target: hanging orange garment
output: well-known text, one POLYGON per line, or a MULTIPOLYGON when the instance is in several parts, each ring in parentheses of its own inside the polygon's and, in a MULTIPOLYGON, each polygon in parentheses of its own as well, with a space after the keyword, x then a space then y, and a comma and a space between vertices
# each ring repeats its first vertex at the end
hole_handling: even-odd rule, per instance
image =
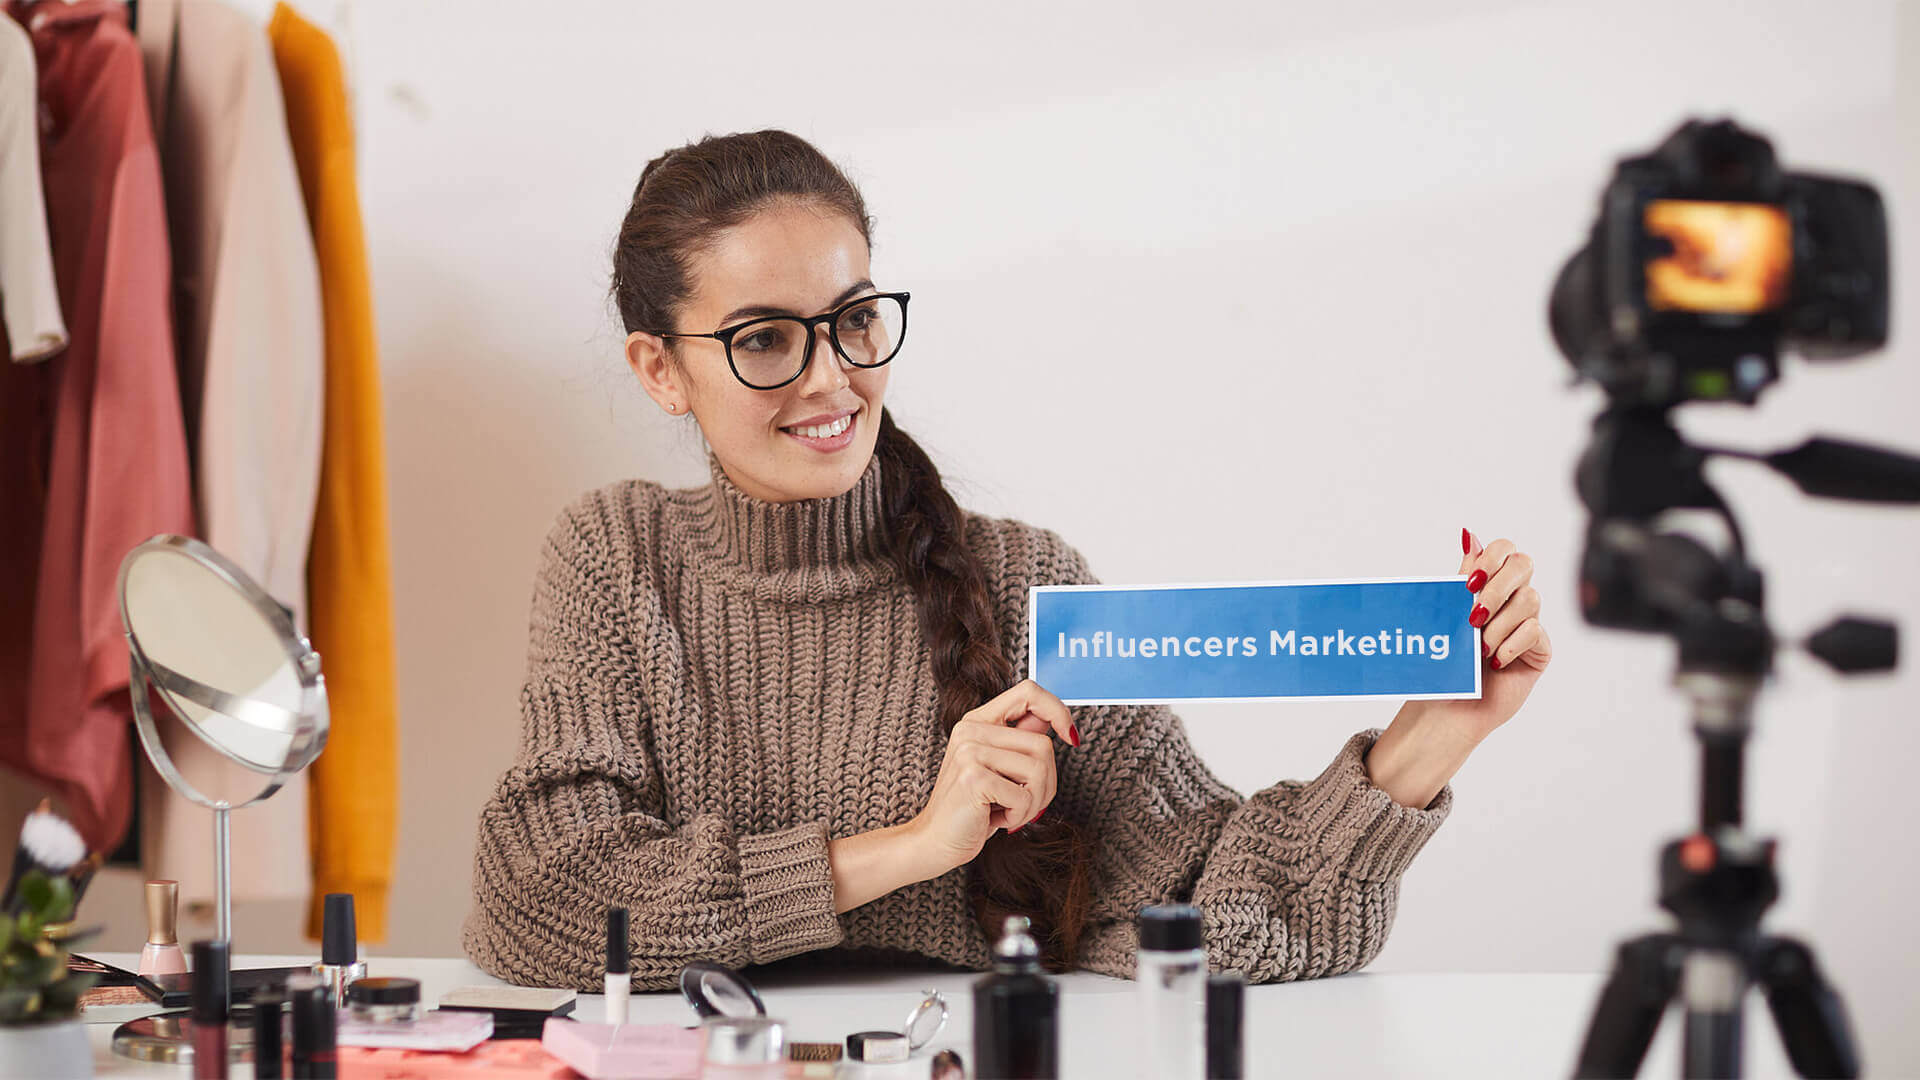
POLYGON ((280 2, 267 28, 281 82, 289 131, 319 261, 325 334, 325 401, 321 479, 308 566, 309 636, 323 663, 332 712, 327 749, 313 766, 309 795, 309 833, 315 885, 307 932, 318 939, 324 893, 354 893, 358 931, 363 940, 384 941, 396 830, 397 723, 388 514, 380 383, 369 276, 357 190, 352 122, 339 56, 329 36, 280 2))

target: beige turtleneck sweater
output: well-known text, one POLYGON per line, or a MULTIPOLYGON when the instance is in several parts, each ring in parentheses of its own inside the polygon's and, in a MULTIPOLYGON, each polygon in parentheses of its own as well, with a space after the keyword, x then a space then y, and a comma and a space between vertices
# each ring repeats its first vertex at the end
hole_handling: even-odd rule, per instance
MULTIPOLYGON (((481 813, 465 949, 478 966, 513 983, 597 989, 604 973, 604 910, 630 908, 635 988, 669 989, 688 960, 744 966, 805 954, 797 963, 829 963, 856 957, 988 968, 990 948, 969 907, 964 866, 835 916, 827 841, 908 821, 926 805, 944 752, 929 652, 918 631, 914 596, 886 557, 877 456, 851 491, 831 498, 772 504, 743 494, 708 453, 711 484, 681 491, 631 479, 582 495, 562 513, 544 544, 534 590, 519 753, 481 813)), ((1094 902, 1080 963, 1094 972, 1132 976, 1137 910, 1147 904, 1187 900, 1203 908, 1210 966, 1257 982, 1323 976, 1362 967, 1380 951, 1393 920, 1400 875, 1450 810, 1450 786, 1425 809, 1402 807, 1368 781, 1362 760, 1379 730, 1355 734, 1315 780, 1281 782, 1244 799, 1215 778, 1193 752, 1180 720, 1163 705, 1073 707, 1084 745, 1058 748, 1057 808, 1095 833, 1094 902)), ((979 556, 1017 679, 1026 677, 1028 586, 1096 582, 1083 557, 1051 530, 968 512, 966 541, 979 556)))

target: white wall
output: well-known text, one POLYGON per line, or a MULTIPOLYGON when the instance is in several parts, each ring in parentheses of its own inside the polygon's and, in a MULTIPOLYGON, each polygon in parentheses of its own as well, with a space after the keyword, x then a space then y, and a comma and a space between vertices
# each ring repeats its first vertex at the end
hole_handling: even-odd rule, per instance
MULTIPOLYGON (((1544 326, 1551 277, 1583 234, 1614 156, 1650 147, 1685 115, 1726 110, 1771 134, 1789 164, 1868 174, 1884 187, 1896 216, 1898 270, 1920 263, 1919 26, 1891 0, 1744 3, 994 4, 883 7, 385 1, 350 8, 363 183, 388 399, 403 717, 401 860, 390 954, 458 953, 477 809, 512 754, 533 559, 555 511, 576 492, 627 475, 684 485, 705 479, 699 440, 658 413, 626 376, 605 295, 609 247, 640 169, 655 154, 705 133, 783 126, 810 139, 852 172, 877 216, 876 280, 916 293, 912 344, 895 371, 891 407, 943 466, 964 503, 1057 528, 1112 582, 1453 572, 1459 528, 1513 538, 1536 556, 1558 657, 1532 700, 1457 776, 1457 810, 1406 878, 1398 926, 1376 970, 1571 970, 1603 967, 1616 939, 1654 926, 1654 848, 1693 822, 1695 758, 1664 642, 1588 630, 1571 598, 1581 516, 1569 475, 1598 395, 1572 390, 1544 326)), ((1916 942, 1904 901, 1920 883, 1904 782, 1920 752, 1910 712, 1918 675, 1842 683, 1787 655, 1751 757, 1750 820, 1781 835, 1785 894, 1771 925, 1811 934, 1853 1005, 1875 1066, 1920 1073, 1916 942)), ((1814 505, 1769 473, 1716 466, 1767 568, 1776 625, 1794 634, 1845 608, 1920 615, 1920 514, 1814 505)), ((1779 446, 1816 429, 1911 445, 1920 374, 1904 331, 1920 319, 1920 287, 1900 279, 1896 348, 1871 361, 1817 371, 1797 363, 1758 409, 1690 413, 1687 429, 1747 446, 1779 446)), ((1241 791, 1318 771, 1350 730, 1388 721, 1390 706, 1197 706, 1181 710, 1205 758, 1241 791)))

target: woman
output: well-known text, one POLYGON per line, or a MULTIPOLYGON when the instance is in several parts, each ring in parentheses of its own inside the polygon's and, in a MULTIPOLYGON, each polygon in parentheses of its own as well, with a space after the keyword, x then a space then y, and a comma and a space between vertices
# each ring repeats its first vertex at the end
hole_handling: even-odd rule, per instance
POLYGON ((1030 914, 1049 966, 1131 976, 1136 911, 1149 904, 1187 899, 1204 909, 1211 966, 1261 981, 1324 976, 1365 965, 1385 943, 1403 870, 1449 812, 1451 777, 1477 742, 1517 710, 1551 657, 1527 556, 1502 539, 1482 549, 1464 529, 1462 566, 1492 665, 1480 701, 1407 702, 1386 730, 1355 734, 1321 776, 1239 797, 1196 759, 1179 720, 1163 706, 1073 708, 1021 675, 1029 585, 1095 582, 1081 554, 1048 529, 961 510, 924 454, 882 407, 909 300, 871 282, 868 215, 854 186, 808 143, 781 131, 709 137, 661 156, 644 168, 615 250, 614 294, 627 330, 626 358, 648 395, 670 415, 692 414, 709 446, 710 484, 680 491, 633 479, 590 492, 565 509, 545 543, 535 588, 520 751, 481 815, 466 951, 479 966, 511 982, 592 989, 602 984, 605 909, 630 908, 636 986, 667 989, 691 959, 742 966, 786 959, 989 966, 990 932, 1008 911, 1030 914))

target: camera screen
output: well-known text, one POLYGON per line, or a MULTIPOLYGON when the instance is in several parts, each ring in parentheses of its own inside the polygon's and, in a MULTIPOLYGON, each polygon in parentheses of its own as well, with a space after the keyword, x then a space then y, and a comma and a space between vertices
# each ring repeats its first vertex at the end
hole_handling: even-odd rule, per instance
POLYGON ((1790 222, 1783 208, 1772 204, 1656 199, 1646 204, 1643 222, 1651 247, 1645 266, 1646 296, 1649 309, 1717 313, 1752 313, 1776 308, 1786 301, 1792 258, 1790 222))

